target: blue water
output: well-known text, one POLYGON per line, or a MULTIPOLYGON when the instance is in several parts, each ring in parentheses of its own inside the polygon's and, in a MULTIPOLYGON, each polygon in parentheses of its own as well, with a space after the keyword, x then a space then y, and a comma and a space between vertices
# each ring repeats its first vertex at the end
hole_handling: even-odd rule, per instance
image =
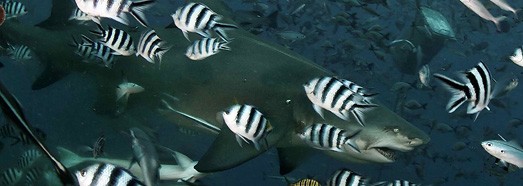
MULTIPOLYGON (((522 128, 509 125, 510 119, 523 118, 523 107, 519 102, 523 90, 519 86, 508 95, 500 100, 509 106, 505 109, 490 104, 491 111, 482 111, 476 122, 470 117, 459 117, 447 113, 445 109, 449 96, 436 81, 432 81, 436 91, 415 89, 408 90, 407 100, 414 99, 427 105, 426 109, 419 111, 417 116, 406 114, 401 116, 430 135, 431 141, 426 145, 401 156, 397 162, 390 164, 358 164, 341 162, 319 152, 287 176, 296 179, 312 176, 324 183, 339 168, 348 168, 375 181, 402 179, 416 183, 440 185, 520 185, 523 178, 521 170, 506 173, 494 164, 494 159, 479 145, 482 140, 498 139, 497 134, 521 142, 522 128), (426 124, 431 121, 446 123, 454 129, 460 126, 470 127, 471 131, 465 137, 459 136, 454 131, 445 133, 433 130, 426 124), (457 141, 466 142, 467 148, 457 151, 451 149, 457 141), (493 175, 493 171, 500 172, 500 176, 493 175)), ((99 135, 105 134, 107 141, 105 148, 107 154, 127 158, 132 156, 131 146, 129 137, 116 129, 107 117, 100 116, 92 111, 96 96, 96 81, 87 73, 72 73, 64 79, 42 90, 34 91, 29 88, 36 73, 29 67, 16 63, 4 55, 0 59, 5 66, 1 69, 0 79, 22 103, 27 117, 34 126, 42 129, 47 135, 46 143, 50 146, 64 146, 77 151, 81 145, 91 145, 99 135)), ((334 16, 344 10, 338 7, 341 3, 323 0, 310 3, 293 17, 294 21, 291 25, 279 19, 280 30, 266 30, 258 36, 266 40, 284 45, 343 77, 369 88, 379 93, 378 99, 387 107, 394 109, 396 94, 390 90, 394 82, 416 83, 419 76, 403 74, 396 69, 390 56, 386 54, 385 61, 379 60, 368 48, 368 41, 350 33, 349 28, 339 27, 325 20, 319 20, 326 30, 324 35, 307 35, 306 39, 290 43, 277 37, 276 32, 286 30, 300 31, 303 25, 313 21, 312 12, 321 9, 324 2, 334 16), (362 60, 374 64, 371 70, 357 69, 352 59, 362 60), (346 41, 360 45, 362 49, 350 50, 341 49, 341 43, 346 41), (324 41, 329 41, 334 45, 334 49, 321 48, 324 41)), ((523 68, 514 64, 507 58, 515 48, 523 45, 523 25, 511 21, 512 27, 509 33, 496 33, 494 23, 482 21, 458 1, 442 0, 431 4, 433 9, 440 11, 449 21, 456 32, 457 41, 448 41, 443 48, 429 63, 432 71, 455 77, 454 72, 468 70, 482 60, 486 63, 496 81, 512 74, 521 79, 523 68), (472 50, 472 45, 487 41, 488 47, 481 51, 472 50), (439 70, 450 62, 453 66, 447 71, 439 70), (481 22, 484 26, 479 28, 475 22, 481 22)), ((285 180, 277 178, 279 169, 276 150, 272 149, 258 157, 235 168, 210 175, 200 180, 206 185, 286 185, 285 180)), ((180 133, 174 125, 162 118, 152 109, 141 107, 131 107, 126 112, 149 123, 154 123, 153 129, 161 129, 158 133, 159 143, 185 153, 194 160, 200 157, 212 141, 211 137, 180 133)), ((415 6, 411 3, 401 4, 405 1, 389 0, 389 8, 373 4, 367 6, 382 15, 379 19, 357 7, 352 8, 349 12, 355 12, 359 23, 369 19, 377 19, 371 24, 378 24, 385 28, 384 32, 391 33, 391 40, 402 38, 403 30, 395 26, 400 20, 404 20, 406 28, 415 17, 415 6)), ((16 161, 27 146, 17 145, 10 146, 10 139, 0 139, 4 146, 0 153, 0 169, 16 166, 16 161)), ((154 24, 161 25, 171 20, 156 14, 171 14, 182 1, 159 1, 160 6, 150 9, 156 13, 147 14, 154 24)), ((30 5, 32 12, 20 20, 33 24, 42 20, 47 3, 30 5)), ((251 10, 252 4, 235 0, 226 2, 233 10, 251 10)), ((494 16, 503 14, 512 19, 513 15, 485 2, 494 16)), ((288 5, 287 0, 276 3, 283 7, 280 14, 289 14, 297 4, 288 5)), ((275 3, 259 1, 269 5, 269 12, 277 10, 275 3)), ((523 2, 506 0, 515 7, 523 7, 523 2)))

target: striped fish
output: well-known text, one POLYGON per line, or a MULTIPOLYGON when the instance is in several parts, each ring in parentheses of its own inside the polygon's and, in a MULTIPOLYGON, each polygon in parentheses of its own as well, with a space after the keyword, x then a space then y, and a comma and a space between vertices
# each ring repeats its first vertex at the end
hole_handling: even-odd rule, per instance
POLYGON ((121 185, 134 186, 145 185, 135 178, 130 172, 129 173, 126 169, 109 164, 95 164, 76 172, 75 175, 77 179, 79 186, 96 186, 121 185))
POLYGON ((136 52, 133 41, 130 35, 123 30, 119 29, 112 28, 110 25, 107 31, 99 24, 97 24, 97 30, 91 30, 91 34, 92 33, 102 38, 99 40, 105 45, 114 50, 115 52, 112 54, 117 55, 130 56, 134 54, 136 52))
POLYGON ((309 178, 305 178, 303 179, 302 179, 293 183, 290 183, 289 186, 321 186, 320 182, 316 180, 309 178))
POLYGON ((25 6, 25 5, 20 2, 12 1, 8 0, 6 1, 0 2, 0 5, 3 6, 3 7, 5 11, 5 16, 6 20, 13 18, 14 18, 27 14, 28 12, 25 6))
POLYGON ((314 148, 322 150, 330 150, 338 152, 345 152, 349 148, 357 152, 361 152, 360 151, 357 145, 351 138, 357 135, 361 130, 356 131, 352 134, 349 134, 348 131, 341 129, 331 125, 325 124, 314 124, 305 128, 304 132, 299 135, 301 139, 305 141, 314 148))
POLYGON ((410 183, 412 182, 405 180, 404 180, 396 180, 387 183, 383 185, 388 186, 417 186, 421 184, 410 183))
POLYGON ((8 137, 13 138, 17 136, 17 131, 14 126, 11 126, 13 125, 7 123, 0 127, 0 137, 2 138, 6 138, 8 137))
POLYGON ((242 146, 242 140, 247 143, 251 142, 257 150, 260 150, 260 141, 265 139, 267 134, 272 131, 272 127, 262 113, 253 106, 249 105, 234 105, 226 111, 222 113, 224 121, 228 127, 232 132, 236 134, 236 139, 240 146, 242 146))
POLYGON ((38 167, 33 167, 25 172, 25 179, 26 185, 38 185, 38 183, 36 182, 41 176, 43 172, 42 168, 38 167))
POLYGON ((199 3, 188 3, 187 5, 179 8, 175 13, 171 15, 174 21, 174 23, 182 32, 185 37, 189 40, 188 33, 189 32, 197 33, 201 36, 207 38, 211 38, 211 30, 215 31, 218 36, 224 41, 228 41, 228 38, 225 32, 225 29, 235 29, 239 28, 235 25, 222 23, 218 22, 222 19, 222 16, 214 12, 210 8, 203 4, 199 3))
POLYGON ((22 176, 22 171, 18 170, 20 169, 13 168, 9 168, 3 172, 1 176, 0 185, 5 186, 9 186, 16 185, 20 180, 22 176))
POLYGON ((465 77, 461 77, 467 82, 464 84, 440 74, 434 74, 434 77, 438 79, 443 82, 443 84, 453 95, 450 99, 447 105, 447 109, 449 113, 454 112, 459 106, 468 101, 469 103, 467 110, 467 114, 476 114, 475 121, 480 112, 484 109, 490 110, 488 106, 489 102, 491 99, 491 91, 492 87, 491 82, 491 75, 489 71, 483 62, 480 62, 479 64, 470 70, 463 73, 465 77))
POLYGON ((194 43, 187 48, 186 55, 189 59, 194 60, 202 60, 206 58, 216 54, 221 50, 229 50, 231 49, 227 46, 227 42, 223 41, 219 41, 218 39, 214 38, 202 38, 204 39, 194 41, 194 43))
MULTIPOLYGON (((19 131, 13 126, 10 124, 4 124, 0 129, 0 137, 5 138, 12 138, 16 141, 10 144, 13 145, 20 143, 24 145, 31 145, 32 141, 23 133, 19 131)), ((46 139, 46 135, 41 129, 37 128, 33 128, 37 137, 41 140, 45 140, 46 139)))
POLYGON ((19 157, 18 164, 19 168, 24 169, 25 169, 32 166, 35 161, 39 159, 43 155, 38 150, 34 149, 30 149, 26 151, 25 151, 20 158, 19 157))
POLYGON ((74 43, 73 46, 76 47, 75 53, 82 57, 83 58, 83 62, 89 63, 93 63, 110 68, 112 67, 114 60, 114 55, 115 51, 110 48, 102 43, 101 42, 93 41, 87 37, 83 35, 82 36, 83 43, 79 43, 73 38, 74 43))
POLYGON ((167 46, 166 42, 161 40, 161 39, 156 33, 154 30, 150 30, 145 32, 141 35, 136 54, 136 56, 140 55, 141 56, 151 63, 157 63, 161 64, 162 57, 170 48, 171 47, 167 46))
POLYGON ((364 126, 363 118, 364 110, 378 106, 376 105, 367 103, 366 98, 350 89, 343 80, 332 77, 323 77, 321 78, 315 78, 304 85, 304 88, 308 98, 313 104, 314 109, 322 118, 324 117, 322 109, 328 110, 343 120, 349 120, 349 113, 352 113, 360 125, 364 126))
POLYGON ((143 11, 151 6, 154 2, 154 0, 141 0, 137 1, 123 0, 75 0, 77 7, 82 11, 91 16, 96 17, 103 17, 112 19, 128 26, 129 22, 125 13, 129 13, 141 24, 147 28, 147 21, 143 12, 143 11))
POLYGON ((332 177, 328 180, 327 185, 328 186, 363 186, 368 184, 368 179, 347 169, 342 169, 335 172, 332 177))
POLYGON ((369 91, 361 86, 357 85, 357 84, 345 79, 341 79, 341 82, 348 88, 352 91, 359 94, 365 98, 365 100, 367 100, 372 97, 378 94, 376 93, 369 93, 369 91))
POLYGON ((69 20, 75 20, 79 21, 83 23, 86 23, 88 21, 94 21, 96 23, 100 23, 100 21, 97 17, 91 16, 82 11, 78 8, 75 8, 72 13, 70 17, 69 16, 69 20))
POLYGON ((32 59, 32 51, 27 46, 23 45, 19 45, 13 46, 15 45, 9 45, 8 55, 10 55, 12 59, 16 60, 17 61, 23 61, 32 59))

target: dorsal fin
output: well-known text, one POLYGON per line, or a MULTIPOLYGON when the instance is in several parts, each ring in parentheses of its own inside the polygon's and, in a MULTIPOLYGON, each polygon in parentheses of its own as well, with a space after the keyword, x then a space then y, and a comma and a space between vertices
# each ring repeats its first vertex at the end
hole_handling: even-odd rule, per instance
POLYGON ((52 0, 51 11, 50 16, 44 21, 40 23, 36 24, 36 26, 47 29, 52 30, 57 30, 69 24, 68 19, 76 6, 74 2, 71 0, 52 0))
POLYGON ((508 141, 506 139, 499 134, 497 135, 504 141, 508 141))

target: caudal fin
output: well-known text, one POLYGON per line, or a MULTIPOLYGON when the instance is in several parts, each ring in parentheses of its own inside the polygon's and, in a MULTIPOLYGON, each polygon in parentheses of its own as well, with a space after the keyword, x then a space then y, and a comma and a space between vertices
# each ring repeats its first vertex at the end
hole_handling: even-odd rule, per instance
POLYGON ((227 35, 225 31, 225 30, 230 29, 237 29, 239 28, 235 25, 231 24, 220 23, 216 23, 214 28, 216 33, 218 34, 221 39, 227 42, 230 40, 227 35))
POLYGON ((439 74, 434 74, 433 76, 443 82, 443 85, 452 93, 452 97, 450 99, 448 104, 447 105, 447 109, 449 113, 451 113, 455 111, 458 107, 466 101, 467 101, 466 92, 469 91, 467 87, 463 84, 458 82, 443 75, 439 74))
POLYGON ((148 8, 152 6, 155 1, 153 0, 142 0, 140 1, 136 1, 131 3, 130 8, 130 14, 141 24, 145 27, 148 27, 148 23, 146 19, 145 20, 145 15, 143 12, 143 10, 148 8))
POLYGON ((495 24, 497 28, 497 31, 500 32, 505 33, 509 31, 510 29, 510 25, 507 19, 508 18, 504 16, 500 16, 495 18, 492 20, 495 24))

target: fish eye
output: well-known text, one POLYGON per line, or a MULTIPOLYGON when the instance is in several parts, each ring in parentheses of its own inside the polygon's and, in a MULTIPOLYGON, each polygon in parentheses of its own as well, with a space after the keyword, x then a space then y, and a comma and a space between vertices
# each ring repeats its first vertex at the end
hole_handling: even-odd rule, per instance
POLYGON ((487 147, 488 145, 489 147, 493 145, 491 143, 487 143, 487 147))
POLYGON ((499 151, 502 153, 505 153, 505 151, 503 150, 499 151))
POLYGON ((80 173, 82 177, 85 176, 86 172, 85 170, 81 170, 80 173))

